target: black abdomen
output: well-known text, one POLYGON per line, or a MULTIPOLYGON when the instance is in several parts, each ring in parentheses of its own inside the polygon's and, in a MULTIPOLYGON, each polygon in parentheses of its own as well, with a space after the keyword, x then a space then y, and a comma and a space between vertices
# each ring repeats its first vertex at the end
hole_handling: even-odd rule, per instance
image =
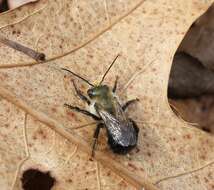
MULTIPOLYGON (((135 147, 136 147, 137 144, 132 145, 128 146, 123 146, 114 140, 111 135, 108 134, 108 143, 113 152, 119 154, 126 154, 130 151, 135 147)), ((136 133, 136 140, 138 137, 138 135, 139 129, 136 124, 133 120, 129 119, 132 123, 136 133)), ((135 141, 137 142, 137 140, 135 141)))

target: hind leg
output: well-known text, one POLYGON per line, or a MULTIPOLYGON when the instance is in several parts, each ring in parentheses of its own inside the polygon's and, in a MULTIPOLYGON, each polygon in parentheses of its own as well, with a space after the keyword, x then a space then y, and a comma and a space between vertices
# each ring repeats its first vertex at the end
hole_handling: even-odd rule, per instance
POLYGON ((94 132, 93 140, 94 138, 93 142, 92 149, 92 157, 94 157, 96 146, 97 144, 100 131, 100 129, 104 127, 104 124, 103 123, 99 123, 96 128, 94 132))

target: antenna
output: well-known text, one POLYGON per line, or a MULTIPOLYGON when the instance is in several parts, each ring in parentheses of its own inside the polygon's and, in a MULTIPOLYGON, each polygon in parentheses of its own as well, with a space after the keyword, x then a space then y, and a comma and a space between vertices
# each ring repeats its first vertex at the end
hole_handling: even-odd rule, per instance
POLYGON ((107 74, 117 59, 120 55, 121 54, 118 54, 108 68, 104 74, 99 84, 100 85, 101 85, 105 78, 107 74))
POLYGON ((61 69, 66 71, 72 74, 78 78, 82 80, 91 86, 94 87, 94 85, 87 80, 75 73, 67 69, 63 68, 61 68, 61 69))

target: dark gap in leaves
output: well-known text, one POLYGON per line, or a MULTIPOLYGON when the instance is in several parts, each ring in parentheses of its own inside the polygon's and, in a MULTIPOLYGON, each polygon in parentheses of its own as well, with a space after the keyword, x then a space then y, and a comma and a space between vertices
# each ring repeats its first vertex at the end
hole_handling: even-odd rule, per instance
POLYGON ((3 12, 8 11, 6 10, 10 10, 9 9, 8 5, 7 0, 2 0, 2 3, 0 0, 0 13, 3 12))
POLYGON ((200 61, 197 59, 184 52, 177 52, 174 57, 174 58, 171 70, 169 82, 168 87, 168 97, 174 99, 179 99, 190 98, 199 97, 203 95, 210 94, 214 94, 214 71, 211 70, 202 65, 200 61))
POLYGON ((42 172, 36 169, 27 169, 23 174, 21 179, 22 185, 23 190, 51 190, 56 181, 50 174, 50 172, 42 172))
POLYGON ((213 51, 214 47, 214 3, 209 9, 192 24, 184 38, 181 43, 174 57, 169 79, 168 90, 168 96, 171 107, 175 114, 182 118, 186 121, 192 123, 196 123, 199 125, 198 127, 205 131, 210 133, 214 133, 214 55, 213 51))

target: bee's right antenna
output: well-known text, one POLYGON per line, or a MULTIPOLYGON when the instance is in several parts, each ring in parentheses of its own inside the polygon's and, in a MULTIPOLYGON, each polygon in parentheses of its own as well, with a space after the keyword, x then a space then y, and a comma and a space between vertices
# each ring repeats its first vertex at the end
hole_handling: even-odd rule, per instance
POLYGON ((104 74, 99 84, 100 85, 101 85, 105 78, 105 77, 115 62, 120 55, 121 54, 118 54, 110 65, 109 67, 104 74))

